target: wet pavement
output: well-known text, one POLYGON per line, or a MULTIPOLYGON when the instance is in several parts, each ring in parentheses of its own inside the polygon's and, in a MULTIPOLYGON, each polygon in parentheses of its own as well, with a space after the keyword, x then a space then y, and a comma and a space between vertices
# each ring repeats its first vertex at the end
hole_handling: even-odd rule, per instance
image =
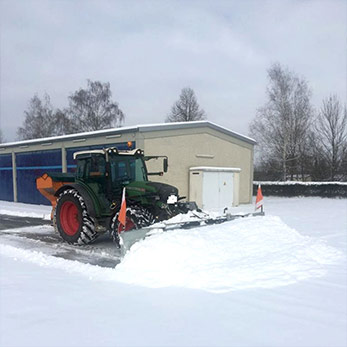
POLYGON ((52 224, 50 220, 45 220, 41 218, 22 217, 16 216, 0 215, 0 230, 12 229, 17 228, 32 226, 43 225, 48 225, 52 224))
POLYGON ((51 225, 51 221, 38 218, 22 217, 14 216, 0 215, 0 243, 18 248, 39 252, 59 258, 78 261, 83 263, 105 267, 113 268, 120 263, 121 257, 120 251, 114 245, 108 234, 100 235, 93 244, 81 246, 75 245, 71 245, 63 241, 60 236, 51 225))

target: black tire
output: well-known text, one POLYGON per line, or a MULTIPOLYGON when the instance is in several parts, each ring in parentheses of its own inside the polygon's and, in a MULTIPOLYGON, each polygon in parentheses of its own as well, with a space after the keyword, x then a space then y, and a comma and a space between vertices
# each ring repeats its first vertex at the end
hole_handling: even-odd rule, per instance
MULTIPOLYGON (((126 212, 126 219, 127 217, 126 223, 131 222, 130 227, 128 223, 125 233, 132 230, 138 229, 149 226, 154 222, 154 218, 151 212, 150 212, 145 208, 141 206, 135 205, 127 207, 126 212)), ((110 232, 113 240, 118 246, 120 245, 119 232, 119 228, 122 228, 118 220, 119 210, 112 219, 111 226, 111 230, 110 232)), ((121 232, 125 232, 122 229, 121 232)))
POLYGON ((84 200, 77 190, 73 189, 67 189, 60 194, 57 200, 57 205, 55 209, 53 221, 56 231, 58 231, 63 240, 71 244, 83 245, 88 244, 94 241, 98 235, 95 229, 95 222, 93 218, 89 216, 84 200))

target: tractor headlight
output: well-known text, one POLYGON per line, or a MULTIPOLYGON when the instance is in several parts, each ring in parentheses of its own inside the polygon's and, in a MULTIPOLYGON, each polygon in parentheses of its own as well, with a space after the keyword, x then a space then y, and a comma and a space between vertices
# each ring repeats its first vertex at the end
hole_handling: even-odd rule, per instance
POLYGON ((167 200, 167 204, 173 204, 177 203, 178 199, 177 196, 172 194, 172 195, 169 196, 167 200))

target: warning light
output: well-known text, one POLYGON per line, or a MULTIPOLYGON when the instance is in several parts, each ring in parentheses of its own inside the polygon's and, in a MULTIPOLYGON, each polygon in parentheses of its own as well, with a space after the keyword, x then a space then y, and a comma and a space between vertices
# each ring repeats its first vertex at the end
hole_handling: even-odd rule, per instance
POLYGON ((129 141, 128 140, 127 145, 129 149, 132 148, 133 143, 131 142, 133 141, 129 141))

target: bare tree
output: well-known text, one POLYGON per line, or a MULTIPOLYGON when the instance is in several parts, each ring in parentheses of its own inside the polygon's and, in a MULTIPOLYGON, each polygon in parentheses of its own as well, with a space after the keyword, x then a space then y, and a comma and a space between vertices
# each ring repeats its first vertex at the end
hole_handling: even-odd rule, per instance
MULTIPOLYGON (((347 144, 345 147, 343 156, 341 166, 341 180, 346 181, 347 181, 347 144)), ((347 112, 347 111, 346 107, 345 110, 345 116, 347 112)))
POLYGON ((36 94, 29 102, 28 110, 24 111, 25 115, 25 119, 23 123, 23 126, 18 128, 17 133, 18 137, 23 140, 63 135, 72 133, 74 127, 65 110, 54 109, 51 103, 48 93, 44 94, 42 101, 36 94))
POLYGON ((312 116, 312 108, 310 102, 311 93, 305 80, 298 77, 292 72, 287 69, 283 69, 280 64, 276 63, 270 67, 268 71, 269 85, 267 90, 268 100, 266 104, 257 110, 256 117, 250 125, 250 133, 258 142, 262 159, 266 162, 271 163, 272 167, 279 167, 281 178, 285 181, 289 174, 292 179, 294 175, 302 172, 300 165, 300 158, 305 147, 306 135, 310 127, 312 116), (274 161, 280 165, 273 165, 274 161))
POLYGON ((316 128, 322 147, 322 154, 329 167, 329 176, 330 180, 335 180, 338 173, 342 174, 341 170, 347 150, 347 115, 346 106, 343 111, 341 104, 336 95, 332 95, 324 100, 317 119, 316 128))
POLYGON ((77 91, 69 97, 69 109, 54 109, 51 103, 49 95, 45 94, 42 100, 36 95, 30 100, 28 110, 25 111, 25 119, 22 127, 18 128, 17 132, 19 139, 31 139, 61 135, 85 131, 97 130, 117 126, 124 118, 122 111, 118 108, 118 104, 111 101, 111 93, 109 83, 93 82, 89 80, 87 89, 81 89, 77 91))
POLYGON ((0 130, 0 143, 3 143, 5 140, 2 133, 1 128, 0 130))
POLYGON ((74 125, 74 132, 81 131, 90 131, 120 126, 121 123, 124 119, 124 114, 119 108, 117 103, 113 101, 109 83, 103 83, 96 81, 87 80, 88 85, 86 89, 80 89, 74 93, 69 98, 69 104, 68 113, 71 121, 74 125))
POLYGON ((172 107, 171 112, 166 119, 166 122, 175 122, 196 121, 206 119, 206 115, 204 110, 200 108, 195 95, 193 89, 189 88, 183 88, 180 95, 179 100, 175 102, 175 103, 172 107))
POLYGON ((54 111, 50 101, 50 98, 48 94, 45 94, 42 101, 36 94, 29 102, 28 110, 24 111, 25 115, 25 119, 23 123, 23 126, 18 128, 17 133, 18 137, 23 140, 40 138, 47 137, 55 135, 54 128, 55 121, 54 120, 54 111))
POLYGON ((68 110, 64 109, 65 110, 57 109, 54 114, 54 135, 63 135, 70 134, 74 132, 76 132, 76 128, 77 128, 73 121, 69 118, 68 114, 68 110))

